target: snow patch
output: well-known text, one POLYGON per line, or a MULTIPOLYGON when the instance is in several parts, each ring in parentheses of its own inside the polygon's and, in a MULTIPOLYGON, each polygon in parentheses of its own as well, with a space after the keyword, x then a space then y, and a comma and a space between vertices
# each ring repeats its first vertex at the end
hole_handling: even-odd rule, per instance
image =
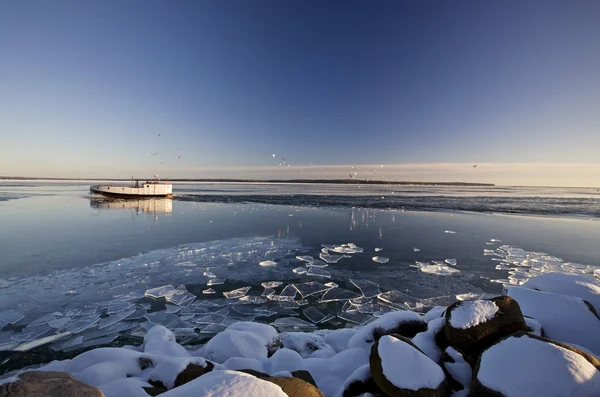
POLYGON ((475 300, 471 301, 463 301, 451 310, 450 325, 456 329, 464 329, 472 327, 492 319, 499 310, 497 306, 494 302, 486 300, 475 300))

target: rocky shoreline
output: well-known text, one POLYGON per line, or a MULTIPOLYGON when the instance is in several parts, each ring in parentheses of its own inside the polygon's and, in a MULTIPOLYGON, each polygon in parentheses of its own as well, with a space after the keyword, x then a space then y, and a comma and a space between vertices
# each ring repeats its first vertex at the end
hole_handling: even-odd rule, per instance
POLYGON ((197 350, 188 350, 177 343, 174 334, 159 324, 146 333, 142 346, 108 347, 87 351, 70 360, 54 361, 41 367, 20 370, 0 382, 0 396, 77 396, 140 397, 160 395, 166 397, 211 396, 325 396, 329 397, 406 396, 596 396, 600 395, 600 321, 599 314, 600 284, 592 278, 561 274, 545 274, 532 279, 522 286, 507 288, 506 295, 488 299, 458 301, 447 307, 436 307, 424 314, 407 311, 390 312, 361 327, 305 332, 279 332, 270 325, 243 321, 232 324, 197 350))

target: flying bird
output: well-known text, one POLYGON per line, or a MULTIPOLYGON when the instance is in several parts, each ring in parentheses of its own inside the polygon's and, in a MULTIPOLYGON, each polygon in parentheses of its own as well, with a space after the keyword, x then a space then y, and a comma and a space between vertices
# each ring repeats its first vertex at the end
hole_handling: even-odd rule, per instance
POLYGON ((156 135, 158 135, 159 138, 161 135, 160 133, 156 135))
POLYGON ((473 168, 476 168, 477 167, 477 163, 476 165, 473 165, 473 168))
POLYGON ((159 154, 157 151, 156 153, 152 154, 155 156, 159 154))

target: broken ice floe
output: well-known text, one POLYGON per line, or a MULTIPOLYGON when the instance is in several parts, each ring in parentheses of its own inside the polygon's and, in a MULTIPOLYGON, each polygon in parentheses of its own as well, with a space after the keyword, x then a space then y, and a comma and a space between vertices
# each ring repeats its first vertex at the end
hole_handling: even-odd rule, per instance
POLYGON ((277 266, 277 262, 270 260, 267 260, 259 262, 259 265, 263 267, 273 267, 277 266))
POLYGON ((459 273, 460 270, 443 264, 445 263, 441 261, 434 261, 430 264, 425 263, 416 261, 414 267, 419 268, 421 272, 425 273, 445 276, 459 273))
POLYGON ((373 258, 372 256, 372 261, 379 263, 385 263, 389 262, 389 258, 385 257, 378 256, 374 256, 373 258))

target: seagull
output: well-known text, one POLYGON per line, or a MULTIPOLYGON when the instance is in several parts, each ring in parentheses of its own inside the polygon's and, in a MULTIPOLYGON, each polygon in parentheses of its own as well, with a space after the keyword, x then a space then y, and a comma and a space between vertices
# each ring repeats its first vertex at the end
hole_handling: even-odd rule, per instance
POLYGON ((156 135, 158 135, 159 138, 161 135, 160 133, 156 135))
POLYGON ((180 155, 179 157, 178 155, 178 159, 181 159, 180 155))
POLYGON ((353 179, 355 177, 351 174, 348 175, 353 179))
POLYGON ((152 154, 155 156, 159 154, 157 151, 156 153, 152 154))
POLYGON ((473 165, 473 168, 476 168, 477 167, 477 163, 476 165, 473 165))

